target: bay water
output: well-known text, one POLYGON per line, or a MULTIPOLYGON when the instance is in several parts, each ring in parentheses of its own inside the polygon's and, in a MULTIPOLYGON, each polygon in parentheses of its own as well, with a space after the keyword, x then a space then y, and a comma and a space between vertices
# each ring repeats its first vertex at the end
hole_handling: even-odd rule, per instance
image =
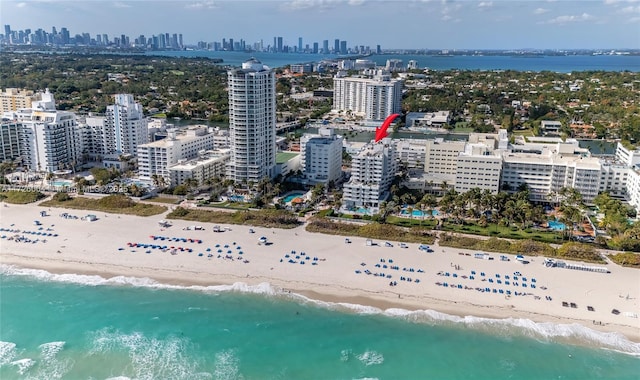
MULTIPOLYGON (((426 68, 437 70, 459 69, 464 70, 494 70, 539 71, 569 72, 576 71, 623 71, 640 72, 640 55, 539 55, 533 56, 494 55, 463 55, 441 56, 414 54, 381 54, 368 56, 363 58, 373 61, 379 66, 385 66, 387 59, 401 59, 405 67, 411 59, 417 61, 418 67, 422 69, 426 68)), ((336 55, 326 54, 282 53, 257 52, 190 50, 186 51, 149 51, 145 55, 154 55, 176 57, 199 57, 218 58, 223 60, 222 65, 239 66, 248 59, 255 57, 268 66, 276 68, 299 63, 319 62, 325 60, 349 59, 349 57, 341 57, 336 55)))
POLYGON ((430 311, 379 310, 365 306, 324 303, 275 289, 266 284, 248 286, 240 283, 228 286, 186 287, 163 285, 149 279, 117 277, 109 279, 83 275, 56 275, 45 272, 0 265, 0 379, 385 379, 637 379, 640 372, 640 345, 615 334, 600 333, 577 325, 537 324, 527 320, 495 320, 472 317, 461 318, 430 311))

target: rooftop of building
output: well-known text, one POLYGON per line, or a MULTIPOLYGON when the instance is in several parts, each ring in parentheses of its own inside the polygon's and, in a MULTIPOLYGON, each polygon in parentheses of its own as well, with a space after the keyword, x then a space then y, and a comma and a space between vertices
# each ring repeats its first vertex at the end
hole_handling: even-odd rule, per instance
POLYGON ((574 156, 562 156, 549 152, 546 154, 518 153, 510 152, 503 152, 503 161, 506 163, 524 163, 542 165, 549 165, 553 164, 560 165, 576 165, 583 169, 594 169, 599 170, 601 166, 600 159, 594 157, 574 156))
POLYGON ((276 164, 283 164, 289 161, 299 155, 299 153, 295 152, 280 152, 276 153, 276 164))
POLYGON ((169 167, 169 170, 189 170, 194 168, 200 165, 202 165, 220 160, 230 156, 230 149, 221 149, 219 150, 215 150, 207 151, 200 155, 196 158, 181 162, 178 163, 169 167))

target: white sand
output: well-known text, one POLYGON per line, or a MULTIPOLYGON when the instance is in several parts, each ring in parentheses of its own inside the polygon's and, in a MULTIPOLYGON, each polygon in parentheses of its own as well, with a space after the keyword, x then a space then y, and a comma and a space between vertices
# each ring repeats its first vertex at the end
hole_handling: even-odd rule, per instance
POLYGON ((15 233, 0 231, 6 237, 0 240, 0 263, 45 270, 54 273, 98 274, 104 277, 117 276, 148 277, 162 282, 182 285, 229 284, 241 281, 253 286, 263 282, 320 300, 368 305, 384 309, 395 307, 411 310, 429 309, 455 315, 500 318, 526 318, 536 322, 577 323, 597 330, 620 332, 633 341, 640 341, 640 319, 624 315, 629 312, 640 316, 640 271, 607 264, 610 274, 544 267, 540 257, 526 257, 532 262, 526 265, 516 261, 514 256, 507 262, 499 260, 499 254, 489 253, 495 260, 474 259, 473 252, 434 246, 435 253, 420 252, 417 244, 408 244, 409 248, 403 250, 396 241, 393 248, 385 247, 383 241, 377 241, 378 246, 366 246, 364 238, 351 238, 352 244, 346 244, 344 237, 309 233, 302 227, 288 230, 230 225, 231 231, 214 233, 211 224, 172 220, 173 226, 163 229, 157 224, 165 215, 150 217, 122 216, 76 210, 49 209, 31 205, 24 206, 10 205, 0 208, 0 227, 30 231, 39 231, 33 220, 42 221, 43 232, 57 233, 59 237, 42 237, 21 232, 17 235, 48 242, 26 243, 7 240, 15 233), (127 242, 193 248, 193 253, 179 252, 175 255, 152 248, 128 248, 127 242), (201 239, 203 244, 152 240, 150 235, 201 239), (519 278, 517 282, 530 284, 527 288, 504 284, 505 275, 512 277, 514 272, 521 272, 526 282, 519 278), (100 220, 92 222, 59 217, 64 211, 79 217, 96 213, 100 220), (510 290, 512 295, 478 292, 475 287, 510 290), (233 261, 219 258, 215 244, 220 244, 223 258, 230 248, 233 252, 233 261), (365 270, 392 275, 391 279, 364 274, 365 270), (439 286, 435 282, 467 286, 470 290, 439 286), (267 246, 257 244, 259 236, 265 236, 274 244, 267 246), (204 226, 206 231, 187 231, 182 228, 194 225, 204 226), (312 259, 296 259, 292 252, 304 252, 312 259), (401 270, 385 269, 381 265, 397 265, 401 270), (461 278, 470 275, 473 269, 476 273, 475 280, 461 278), (562 306, 562 301, 576 304, 576 308, 562 306), (42 210, 48 211, 51 216, 39 217, 42 210), (401 276, 412 278, 413 282, 401 281, 401 276), (610 313, 613 308, 620 310, 620 316, 610 313), (299 263, 288 263, 285 254, 299 263), (438 272, 450 272, 450 277, 441 276, 438 272), (529 293, 524 296, 514 296, 515 292, 529 293), (496 273, 501 276, 502 284, 497 283, 496 273), (414 268, 415 272, 406 272, 402 268, 414 268), (535 277, 536 289, 529 287, 535 277), (390 281, 396 281, 398 286, 389 286, 390 281), (592 306, 596 311, 588 311, 586 306, 592 306))

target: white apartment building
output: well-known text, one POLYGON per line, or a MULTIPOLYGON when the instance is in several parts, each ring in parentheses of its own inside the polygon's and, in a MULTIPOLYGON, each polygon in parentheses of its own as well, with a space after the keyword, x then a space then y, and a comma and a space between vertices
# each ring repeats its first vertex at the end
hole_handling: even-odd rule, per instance
POLYGON ((499 152, 483 143, 475 143, 473 144, 467 144, 464 151, 459 154, 457 162, 455 186, 455 190, 460 193, 469 191, 474 188, 478 188, 482 190, 488 190, 494 194, 500 191, 502 165, 502 158, 499 152))
POLYGON ((426 145, 424 171, 428 174, 443 176, 447 176, 451 178, 455 178, 457 171, 457 163, 459 154, 465 149, 466 142, 462 141, 445 141, 441 138, 431 140, 427 140, 426 145))
POLYGON ((423 169, 425 164, 426 148, 426 144, 425 140, 420 140, 401 139, 397 140, 394 140, 396 147, 397 156, 400 162, 405 163, 409 169, 419 168, 423 169))
POLYGON ((382 202, 388 198, 388 191, 390 186, 397 171, 398 162, 394 146, 391 142, 391 138, 386 138, 377 143, 371 143, 365 146, 352 160, 352 164, 351 177, 344 187, 343 192, 343 201, 345 209, 351 209, 361 207, 368 207, 372 212, 376 212, 382 202))
POLYGON ((198 157, 199 152, 207 151, 213 149, 214 136, 203 126, 196 126, 181 130, 172 129, 168 131, 168 137, 162 140, 140 145, 139 144, 137 149, 139 176, 140 180, 151 183, 158 176, 163 178, 165 185, 173 186, 171 175, 169 168, 181 160, 188 160, 198 157))
POLYGON ((546 202, 555 201, 549 197, 557 193, 564 187, 572 187, 579 191, 587 202, 591 201, 598 194, 601 172, 600 162, 597 158, 578 156, 562 156, 550 150, 545 150, 540 154, 503 152, 502 185, 514 192, 521 184, 526 184, 530 191, 530 200, 535 201, 546 202))
POLYGON ((601 191, 608 191, 612 197, 627 197, 629 193, 627 193, 630 177, 633 173, 631 166, 625 165, 619 162, 620 161, 601 160, 601 175, 599 187, 601 191))
POLYGON ((627 199, 629 204, 636 209, 636 212, 640 214, 640 164, 633 167, 629 168, 629 173, 627 183, 627 199))
POLYGON ((198 183, 198 185, 202 185, 207 179, 222 176, 224 175, 231 154, 229 149, 217 150, 207 151, 195 158, 190 160, 182 160, 176 164, 169 167, 171 185, 175 186, 183 184, 188 179, 195 179, 198 183))
POLYGON ((300 153, 301 159, 301 169, 304 176, 310 184, 314 184, 321 183, 326 184, 331 181, 338 181, 342 176, 342 151, 343 137, 335 134, 332 128, 320 128, 317 134, 306 134, 301 137, 300 143, 301 149, 300 153))
POLYGON ((29 90, 24 90, 13 88, 7 88, 6 90, 0 93, 0 114, 7 112, 12 112, 27 108, 32 108, 32 102, 41 99, 40 94, 34 94, 34 92, 29 90))
POLYGON ((20 133, 21 126, 16 120, 6 120, 4 118, 0 124, 0 161, 13 160, 21 156, 20 133))
POLYGON ((389 115, 401 112, 401 102, 403 82, 401 80, 393 79, 388 75, 379 70, 373 78, 351 77, 345 77, 340 73, 334 77, 334 87, 333 110, 334 112, 344 111, 351 112, 357 116, 363 117, 366 121, 382 121, 389 115))
POLYGON ((69 170, 81 163, 83 150, 81 129, 78 125, 75 114, 71 112, 56 110, 53 95, 48 90, 41 95, 42 100, 33 102, 32 107, 18 110, 11 115, 21 125, 20 138, 20 148, 24 166, 33 171, 41 171, 52 172, 65 169, 69 170))
POLYGON ((83 130, 83 139, 85 152, 96 159, 99 159, 107 154, 105 135, 105 116, 87 116, 84 121, 83 130))
POLYGON ((618 143, 616 149, 615 156, 617 161, 626 166, 631 167, 640 164, 640 149, 629 149, 625 147, 620 143, 618 143))
POLYGON ((108 106, 106 112, 104 124, 104 145, 106 150, 106 154, 128 154, 135 155, 137 151, 137 146, 149 142, 149 138, 147 124, 143 114, 142 105, 134 101, 133 95, 127 94, 117 94, 115 97, 115 104, 108 106))
POLYGON ((254 58, 243 63, 241 68, 228 71, 229 101, 229 125, 231 156, 227 171, 227 177, 237 182, 251 181, 257 182, 266 177, 273 178, 275 174, 276 140, 276 109, 275 74, 272 70, 254 58))

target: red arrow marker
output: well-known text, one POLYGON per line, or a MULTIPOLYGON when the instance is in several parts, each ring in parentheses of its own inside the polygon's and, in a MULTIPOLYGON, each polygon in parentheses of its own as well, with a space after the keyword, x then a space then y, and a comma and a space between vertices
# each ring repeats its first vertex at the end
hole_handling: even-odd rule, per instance
POLYGON ((387 130, 390 124, 399 116, 401 115, 398 114, 392 114, 385 119, 383 123, 380 127, 376 128, 375 141, 376 142, 377 142, 384 138, 388 136, 387 130))

